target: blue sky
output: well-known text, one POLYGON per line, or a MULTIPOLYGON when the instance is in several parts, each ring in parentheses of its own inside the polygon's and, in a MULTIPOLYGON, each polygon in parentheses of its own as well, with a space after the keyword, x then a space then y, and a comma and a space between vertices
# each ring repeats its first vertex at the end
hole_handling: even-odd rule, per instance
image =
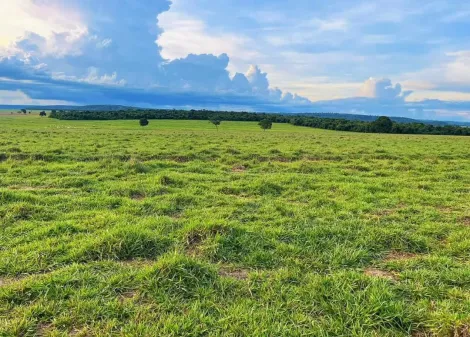
POLYGON ((155 107, 173 106, 177 107, 290 112, 337 112, 392 115, 443 120, 470 120, 470 2, 433 0, 359 1, 355 0, 319 1, 177 0, 139 0, 16 0, 0 2, 0 104, 119 104, 155 107))

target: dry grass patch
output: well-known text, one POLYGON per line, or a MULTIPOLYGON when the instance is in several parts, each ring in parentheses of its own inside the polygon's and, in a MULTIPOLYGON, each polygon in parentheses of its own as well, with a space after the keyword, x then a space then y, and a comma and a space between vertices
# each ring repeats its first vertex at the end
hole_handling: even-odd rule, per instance
POLYGON ((232 172, 236 173, 240 173, 245 172, 247 168, 243 165, 236 165, 232 167, 232 172))
POLYGON ((42 323, 37 326, 36 335, 36 336, 41 337, 50 335, 53 325, 51 324, 42 323))
POLYGON ((465 216, 461 218, 460 221, 460 222, 466 226, 470 226, 470 216, 465 216))
POLYGON ((418 255, 413 253, 393 251, 386 255, 386 256, 384 259, 385 262, 396 261, 401 261, 414 259, 418 257, 418 255))
POLYGON ((391 272, 386 271, 375 268, 369 268, 364 271, 364 274, 368 276, 373 277, 389 280, 394 281, 398 280, 397 274, 395 274, 391 272))
POLYGON ((219 271, 219 276, 223 277, 232 278, 238 280, 247 280, 249 277, 249 270, 237 268, 238 269, 225 268, 221 268, 219 271))
POLYGON ((91 336, 90 332, 89 332, 88 328, 84 327, 86 328, 74 328, 71 332, 70 330, 69 336, 76 337, 87 337, 91 336))

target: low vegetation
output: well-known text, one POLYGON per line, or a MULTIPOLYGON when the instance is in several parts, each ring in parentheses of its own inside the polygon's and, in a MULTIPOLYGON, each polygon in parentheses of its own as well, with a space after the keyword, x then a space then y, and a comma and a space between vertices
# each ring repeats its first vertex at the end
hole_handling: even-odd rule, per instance
POLYGON ((468 336, 470 315, 470 175, 469 138, 461 137, 349 133, 275 124, 268 133, 261 130, 257 122, 223 122, 218 130, 207 121, 154 120, 143 130, 137 121, 68 121, 19 115, 2 115, 0 123, 0 336, 431 336, 468 336))

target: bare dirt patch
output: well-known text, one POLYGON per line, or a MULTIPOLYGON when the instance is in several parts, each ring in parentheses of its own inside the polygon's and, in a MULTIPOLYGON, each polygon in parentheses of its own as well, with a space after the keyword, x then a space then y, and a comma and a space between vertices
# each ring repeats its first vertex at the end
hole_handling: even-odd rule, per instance
POLYGON ((21 278, 0 278, 0 288, 3 287, 10 285, 21 280, 21 278))
POLYGON ((378 278, 390 280, 395 281, 398 279, 397 275, 393 273, 386 271, 374 268, 369 268, 364 271, 364 273, 365 275, 378 278))
POLYGON ((418 257, 418 255, 413 253, 393 251, 394 252, 390 252, 384 259, 384 261, 388 262, 391 261, 397 261, 410 260, 418 257))
POLYGON ((80 328, 74 328, 71 332, 70 330, 69 336, 80 337, 86 337, 91 336, 87 328, 83 328, 79 329, 80 328))
POLYGON ((466 226, 470 226, 470 216, 465 216, 460 219, 461 223, 462 223, 466 226))
POLYGON ((36 335, 39 336, 47 336, 50 331, 52 327, 52 324, 40 323, 37 327, 36 335))
POLYGON ((245 172, 247 168, 243 165, 236 165, 232 167, 232 172, 236 173, 240 173, 245 172))
POLYGON ((132 193, 130 197, 131 197, 131 199, 138 201, 144 200, 146 196, 145 195, 145 194, 138 192, 134 192, 136 193, 132 193))
POLYGON ((454 212, 454 209, 452 207, 446 206, 439 206, 438 205, 437 210, 440 212, 444 214, 450 214, 454 212))
POLYGON ((207 236, 202 233, 198 232, 192 232, 190 233, 189 233, 186 239, 186 243, 188 247, 191 247, 199 245, 205 238, 207 236))
POLYGON ((405 209, 407 204, 401 203, 395 207, 388 209, 384 209, 378 210, 375 214, 378 218, 390 216, 397 213, 401 210, 405 209))
POLYGON ((194 256, 200 255, 200 249, 205 240, 218 235, 225 233, 228 229, 223 226, 216 225, 210 228, 202 228, 193 230, 188 233, 186 237, 185 248, 186 251, 189 255, 194 256))
MULTIPOLYGON (((464 325, 459 325, 453 328, 453 330, 449 331, 447 335, 445 336, 454 337, 470 337, 470 325, 468 324, 462 324, 464 325)), ((412 334, 413 337, 435 337, 440 336, 440 335, 427 331, 419 331, 412 334)))
POLYGON ((136 298, 138 294, 137 293, 136 291, 129 291, 119 294, 118 299, 121 304, 126 301, 131 300, 136 298))
POLYGON ((243 269, 237 269, 221 268, 219 271, 219 276, 224 277, 231 278, 239 280, 247 280, 249 276, 249 270, 243 269))

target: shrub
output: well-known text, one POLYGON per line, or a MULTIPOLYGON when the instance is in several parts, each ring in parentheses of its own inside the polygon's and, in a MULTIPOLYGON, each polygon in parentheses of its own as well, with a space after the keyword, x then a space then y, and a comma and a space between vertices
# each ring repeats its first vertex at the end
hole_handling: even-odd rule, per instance
POLYGON ((271 129, 272 127, 272 121, 267 119, 262 119, 264 120, 261 120, 258 124, 264 131, 268 129, 271 129))
POLYGON ((221 123, 220 119, 216 118, 218 119, 211 119, 210 122, 211 123, 216 126, 217 131, 218 129, 218 127, 221 123))

